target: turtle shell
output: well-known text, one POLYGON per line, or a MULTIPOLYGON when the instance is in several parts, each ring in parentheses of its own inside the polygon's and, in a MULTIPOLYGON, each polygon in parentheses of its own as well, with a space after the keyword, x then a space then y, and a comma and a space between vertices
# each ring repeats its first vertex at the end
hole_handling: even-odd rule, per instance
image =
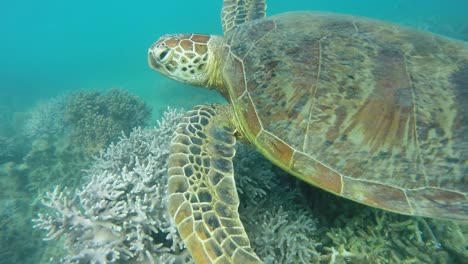
POLYGON ((338 195, 372 206, 404 214, 453 219, 468 220, 467 190, 468 186, 468 44, 433 34, 375 20, 343 15, 312 12, 287 13, 242 24, 226 36, 222 69, 229 99, 234 107, 242 134, 274 163, 301 179, 338 195))

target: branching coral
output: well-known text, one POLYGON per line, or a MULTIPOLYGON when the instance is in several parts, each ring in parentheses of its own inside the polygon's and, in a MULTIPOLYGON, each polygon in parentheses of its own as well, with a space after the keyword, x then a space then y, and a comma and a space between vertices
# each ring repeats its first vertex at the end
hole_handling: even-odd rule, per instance
MULTIPOLYGON (((436 225, 440 228, 449 226, 459 226, 451 222, 436 220, 430 220, 430 224, 424 218, 399 215, 372 208, 359 206, 353 206, 352 202, 346 202, 356 209, 353 216, 338 216, 329 228, 322 227, 321 241, 324 246, 321 259, 330 263, 453 263, 460 263, 467 262, 459 248, 457 253, 447 250, 451 243, 444 239, 448 236, 454 237, 454 232, 440 236, 435 236, 432 230, 436 225)), ((458 245, 466 245, 466 241, 457 241, 458 245)), ((464 240, 461 232, 457 238, 464 240)))
POLYGON ((44 205, 57 212, 53 214, 39 214, 35 227, 49 231, 45 239, 55 239, 64 235, 70 254, 63 260, 68 263, 113 263, 132 260, 150 263, 160 263, 161 259, 165 261, 189 261, 183 251, 182 242, 168 217, 165 200, 166 171, 165 166, 168 153, 168 146, 172 132, 182 114, 177 111, 169 111, 158 127, 150 130, 137 128, 127 137, 123 136, 117 144, 113 144, 95 160, 95 164, 88 172, 90 176, 89 182, 74 195, 66 191, 62 192, 57 188, 44 199, 44 205))
POLYGON ((252 246, 257 254, 268 263, 310 263, 314 260, 319 259, 320 254, 317 249, 320 245, 316 237, 317 222, 315 217, 310 210, 305 208, 293 207, 286 208, 285 207, 262 203, 262 207, 256 207, 255 213, 248 213, 243 210, 244 216, 243 218, 245 227, 251 239, 252 246))
POLYGON ((310 263, 314 260, 318 260, 320 254, 317 250, 321 245, 316 236, 317 230, 317 219, 307 205, 303 196, 295 187, 295 182, 288 174, 286 179, 280 173, 276 173, 273 164, 249 146, 239 144, 234 164, 236 179, 236 183, 241 203, 239 210, 242 221, 250 238, 251 244, 256 253, 267 263, 310 263))
POLYGON ((279 183, 279 179, 273 171, 273 165, 252 148, 239 142, 236 147, 236 154, 234 162, 235 177, 237 190, 240 198, 243 202, 243 204, 254 205, 258 203, 260 199, 266 197, 273 188, 277 187, 279 183))
MULTIPOLYGON (((64 237, 70 254, 63 261, 71 263, 88 261, 92 263, 112 263, 124 260, 148 261, 160 263, 170 261, 189 262, 190 258, 185 253, 182 242, 167 215, 165 204, 166 184, 166 159, 168 155, 170 140, 176 124, 182 114, 177 111, 169 111, 153 130, 137 128, 127 138, 124 134, 116 144, 111 144, 95 161, 87 172, 90 177, 87 184, 74 194, 66 190, 62 191, 57 188, 46 196, 42 203, 56 213, 39 214, 35 227, 47 230, 46 240, 64 237)), ((270 189, 280 190, 279 181, 273 172, 271 163, 247 146, 239 144, 236 162, 237 184, 242 191, 241 198, 251 205, 250 212, 256 208, 265 208, 257 219, 249 212, 245 212, 250 218, 248 223, 259 224, 264 228, 253 232, 253 236, 258 236, 258 248, 267 256, 276 258, 284 253, 286 257, 301 259, 310 255, 310 247, 297 245, 297 241, 301 240, 315 229, 315 222, 309 213, 296 213, 280 208, 274 209, 272 202, 265 200, 270 189), (270 222, 263 224, 264 214, 269 215, 270 222), (277 236, 272 236, 272 231, 285 238, 278 241, 277 236), (263 202, 258 205, 259 198, 263 198, 263 202), (272 247, 281 249, 270 250, 272 247), (247 166, 253 169, 246 170, 247 166)), ((293 193, 287 197, 294 199, 293 193)))
MULTIPOLYGON (((362 206, 331 195, 309 186, 305 187, 291 176, 273 166, 261 155, 245 145, 239 145, 235 159, 236 182, 241 200, 240 215, 255 251, 267 263, 397 263, 402 262, 415 263, 433 261, 457 263, 466 260, 463 256, 466 242, 458 235, 442 236, 443 231, 456 229, 457 225, 450 225, 436 221, 426 221, 419 218, 402 216, 362 206), (459 246, 448 246, 455 242, 459 246)), ((134 262, 167 263, 175 262, 182 263, 191 261, 177 233, 168 216, 165 205, 166 163, 172 133, 182 114, 176 111, 169 111, 155 129, 136 129, 128 136, 123 135, 116 144, 111 144, 95 161, 87 173, 89 177, 86 185, 74 193, 56 190, 45 198, 44 203, 53 213, 40 214, 36 221, 36 227, 48 230, 47 239, 64 238, 69 251, 64 261, 70 263, 109 263, 134 262)))
POLYGON ((91 155, 96 155, 107 146, 110 141, 116 139, 123 133, 128 134, 133 127, 145 124, 149 117, 150 113, 149 107, 135 96, 118 89, 112 89, 106 92, 99 92, 83 91, 51 99, 35 107, 25 125, 24 131, 32 141, 32 148, 24 158, 24 164, 29 169, 28 176, 30 180, 27 187, 32 191, 41 193, 52 184, 65 185, 76 188, 83 178, 78 172, 82 171, 91 161, 91 155))

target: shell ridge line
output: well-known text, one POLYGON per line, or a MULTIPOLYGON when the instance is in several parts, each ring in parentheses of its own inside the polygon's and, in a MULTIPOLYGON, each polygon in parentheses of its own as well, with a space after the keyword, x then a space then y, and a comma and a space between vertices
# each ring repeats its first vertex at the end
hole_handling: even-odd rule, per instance
POLYGON ((253 47, 258 43, 265 38, 272 32, 276 30, 277 30, 277 25, 275 21, 272 21, 274 25, 274 28, 266 33, 260 38, 251 45, 249 49, 245 52, 245 54, 242 59, 245 59, 253 47))
POLYGON ((407 195, 407 190, 403 189, 402 188, 407 204, 410 211, 411 215, 414 215, 414 210, 412 204, 411 204, 409 199, 407 195))
MULTIPOLYGON (((239 120, 240 120, 239 114, 235 110, 231 112, 235 113, 234 114, 237 123, 240 124, 239 120)), ((226 44, 223 46, 228 49, 229 49, 229 54, 235 57, 231 50, 230 45, 226 44)), ((228 93, 230 100, 231 105, 233 104, 234 100, 232 93, 228 93)), ((236 130, 241 130, 243 129, 239 126, 241 125, 236 125, 236 130)), ((244 94, 248 91, 246 90, 245 90, 240 97, 244 96, 244 94)), ((225 70, 226 64, 225 66, 224 64, 222 71, 223 73, 225 70)), ((242 66, 243 67, 244 67, 243 63, 241 60, 242 66)), ((245 70, 243 70, 243 71, 245 75, 245 70)), ((244 76, 244 80, 245 82, 245 78, 244 76)), ((246 133, 243 131, 242 131, 242 132, 246 133)))
POLYGON ((313 109, 315 105, 316 99, 316 95, 318 88, 318 84, 320 79, 322 60, 322 48, 321 43, 322 39, 326 38, 326 36, 324 36, 318 41, 319 49, 319 54, 317 74, 316 81, 315 85, 311 85, 311 91, 312 97, 310 100, 312 101, 309 109, 309 113, 307 126, 302 149, 302 152, 306 153, 305 152, 307 141, 309 134, 309 129, 311 125, 311 121, 313 109))
MULTIPOLYGON (((342 196, 343 196, 344 186, 344 178, 353 179, 344 175, 333 169, 329 166, 317 159, 316 158, 309 155, 304 152, 295 150, 295 152, 302 154, 309 157, 316 162, 341 177, 341 187, 339 195, 342 196)), ((293 159, 291 159, 289 165, 289 169, 291 169, 293 159)))
MULTIPOLYGON (((258 136, 264 129, 262 123, 260 119, 258 119, 258 112, 254 103, 250 95, 250 93, 248 93, 247 87, 246 74, 243 60, 242 60, 237 56, 230 50, 230 54, 240 62, 242 66, 243 74, 244 85, 245 89, 241 96, 238 97, 240 98, 243 96, 248 96, 249 99, 252 103, 252 105, 254 109, 255 114, 259 122, 261 129, 261 131, 257 134, 253 140, 255 141, 258 136)), ((236 120, 239 124, 239 117, 236 110, 234 112, 236 115, 237 120, 236 120)), ((230 94, 231 102, 235 102, 232 99, 231 95, 230 94)), ((238 129, 244 130, 244 128, 240 126, 240 128, 238 129)), ((245 131, 241 131, 245 134, 243 135, 246 135, 245 131)))
POLYGON ((408 65, 407 56, 403 54, 403 57, 405 70, 409 84, 409 88, 411 93, 412 107, 412 111, 413 121, 414 132, 413 130, 415 140, 418 159, 420 163, 422 172, 424 177, 425 185, 425 186, 429 186, 429 182, 427 176, 426 169, 422 160, 420 145, 419 139, 417 131, 418 131, 417 126, 417 122, 416 117, 417 119, 416 110, 415 93, 414 86, 412 81, 411 76, 408 70, 409 69, 408 65))

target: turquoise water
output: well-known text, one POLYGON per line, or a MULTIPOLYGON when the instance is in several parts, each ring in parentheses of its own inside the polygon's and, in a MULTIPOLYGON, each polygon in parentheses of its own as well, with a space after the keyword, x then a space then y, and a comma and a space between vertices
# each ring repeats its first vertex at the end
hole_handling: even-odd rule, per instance
MULTIPOLYGON (((167 106, 190 108, 194 105, 209 102, 222 101, 221 97, 214 92, 177 83, 162 76, 149 68, 147 64, 147 48, 160 36, 167 33, 201 33, 222 34, 219 16, 222 0, 188 1, 103 1, 88 0, 74 1, 45 0, 41 1, 25 0, 21 1, 1 1, 0 9, 0 137, 20 141, 25 139, 16 135, 23 133, 23 126, 37 104, 77 90, 108 90, 112 88, 120 88, 141 98, 152 110, 151 125, 167 106)), ((288 0, 269 0, 267 14, 271 15, 294 10, 316 10, 345 13, 376 18, 399 23, 466 41, 468 41, 468 0, 362 0, 358 1, 342 0, 288 0)), ((8 230, 9 234, 17 234, 22 239, 32 232, 28 227, 32 226, 29 216, 36 213, 39 206, 37 197, 42 194, 38 189, 21 188, 17 186, 29 186, 27 173, 35 168, 25 168, 22 162, 31 149, 44 147, 40 144, 56 144, 37 140, 21 144, 17 142, 13 145, 23 149, 14 152, 16 156, 3 161, 0 154, 0 187, 4 190, 0 197, 0 229, 12 224, 14 211, 25 217, 18 222, 25 222, 16 230, 8 230), (6 179, 10 175, 15 175, 16 179, 6 179), (5 212, 12 212, 6 218, 5 212)), ((9 259, 23 259, 15 256, 22 256, 30 263, 37 263, 24 255, 41 254, 40 234, 34 231, 37 237, 25 245, 13 243, 15 248, 6 247, 13 242, 0 239, 0 263, 11 263, 9 259)), ((54 187, 51 182, 50 189, 54 187)))
MULTIPOLYGON (((188 32, 221 33, 219 14, 222 1, 139 1, 132 3, 125 1, 94 1, 86 0, 71 4, 64 1, 27 1, 1 1, 0 6, 0 81, 0 103, 16 109, 23 109, 38 100, 76 89, 107 89, 111 87, 121 87, 145 97, 153 105, 175 101, 172 95, 182 93, 190 96, 197 95, 197 104, 210 94, 178 85, 170 85, 174 90, 168 91, 160 85, 169 82, 148 68, 146 62, 146 50, 161 35, 167 33, 188 32)), ((460 0, 353 1, 341 0, 304 1, 296 0, 288 1, 272 0, 268 2, 268 15, 293 10, 318 10, 348 13, 379 18, 428 29, 456 37, 468 37, 466 9, 468 11, 468 1, 460 0)))

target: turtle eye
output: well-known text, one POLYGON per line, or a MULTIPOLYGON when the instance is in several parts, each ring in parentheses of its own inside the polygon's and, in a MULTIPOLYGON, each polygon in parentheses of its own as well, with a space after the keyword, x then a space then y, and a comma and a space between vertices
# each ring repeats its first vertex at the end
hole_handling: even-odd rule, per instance
POLYGON ((158 60, 163 63, 167 61, 170 57, 169 54, 170 56, 171 50, 169 49, 165 49, 164 51, 160 52, 158 56, 158 60))

